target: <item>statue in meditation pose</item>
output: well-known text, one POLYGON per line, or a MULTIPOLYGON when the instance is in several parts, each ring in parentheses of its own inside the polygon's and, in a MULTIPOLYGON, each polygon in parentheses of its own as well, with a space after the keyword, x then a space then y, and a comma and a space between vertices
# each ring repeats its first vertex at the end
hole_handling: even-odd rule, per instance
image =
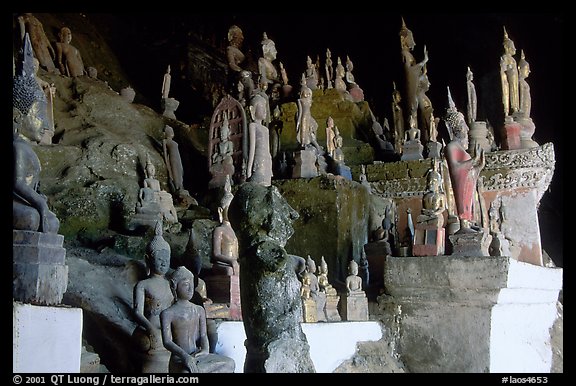
POLYGON ((170 246, 162 236, 162 224, 158 222, 155 228, 155 235, 147 246, 145 259, 149 272, 149 277, 138 282, 134 288, 133 295, 133 305, 135 318, 138 325, 134 331, 133 336, 144 355, 142 369, 143 373, 157 372, 166 373, 168 369, 167 353, 163 345, 160 327, 160 313, 171 305, 174 299, 169 283, 165 276, 170 267, 170 246))
POLYGON ((161 312, 160 319, 163 345, 170 352, 169 373, 233 373, 236 363, 230 358, 220 355, 209 353, 209 343, 207 329, 206 313, 203 307, 190 302, 194 293, 194 276, 186 267, 180 266, 170 275, 170 285, 176 300, 174 304, 161 312))
POLYGON ((47 114, 47 102, 46 97, 35 79, 32 49, 28 34, 26 34, 23 50, 23 64, 14 80, 13 87, 13 125, 14 135, 13 144, 14 166, 13 207, 13 229, 50 233, 57 233, 60 225, 59 221, 55 214, 48 208, 47 197, 39 191, 41 165, 38 157, 31 146, 39 143, 49 125, 47 114))

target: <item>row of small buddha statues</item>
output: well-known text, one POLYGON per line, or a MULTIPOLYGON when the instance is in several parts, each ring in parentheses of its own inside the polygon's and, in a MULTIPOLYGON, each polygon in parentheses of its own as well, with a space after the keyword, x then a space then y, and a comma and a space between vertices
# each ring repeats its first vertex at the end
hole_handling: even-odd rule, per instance
POLYGON ((348 268, 348 275, 345 281, 345 290, 340 296, 334 287, 328 282, 328 267, 323 255, 321 259, 320 267, 316 276, 316 265, 313 259, 309 255, 306 264, 306 268, 301 275, 301 294, 303 309, 303 321, 308 323, 315 322, 335 322, 343 320, 350 321, 359 321, 368 320, 368 301, 362 285, 362 279, 358 274, 358 264, 353 260, 350 261, 348 268))

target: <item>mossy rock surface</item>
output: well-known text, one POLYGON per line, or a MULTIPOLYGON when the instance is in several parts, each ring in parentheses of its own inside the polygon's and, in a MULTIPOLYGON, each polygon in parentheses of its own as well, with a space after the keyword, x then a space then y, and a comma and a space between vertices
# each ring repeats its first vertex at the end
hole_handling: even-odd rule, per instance
MULTIPOLYGON (((318 124, 317 139, 321 146, 326 147, 326 120, 330 115, 334 120, 335 124, 338 128, 343 140, 344 147, 359 147, 358 140, 366 141, 367 135, 365 134, 366 130, 370 129, 371 119, 368 102, 353 102, 349 100, 335 89, 329 89, 327 90, 315 90, 313 93, 313 101, 311 109, 311 114, 318 124)), ((280 105, 283 128, 281 135, 281 148, 286 151, 293 150, 297 147, 296 132, 297 102, 290 102, 280 105)), ((353 159, 351 149, 350 153, 345 153, 346 160, 353 159)))
POLYGON ((347 275, 347 265, 350 259, 359 260, 362 246, 367 242, 368 223, 370 199, 369 194, 359 183, 329 176, 321 176, 311 179, 295 179, 274 181, 274 185, 278 187, 281 193, 300 216, 293 224, 295 232, 286 245, 286 250, 290 253, 304 257, 311 256, 318 265, 323 255, 329 267, 329 278, 333 281, 343 281, 347 275))

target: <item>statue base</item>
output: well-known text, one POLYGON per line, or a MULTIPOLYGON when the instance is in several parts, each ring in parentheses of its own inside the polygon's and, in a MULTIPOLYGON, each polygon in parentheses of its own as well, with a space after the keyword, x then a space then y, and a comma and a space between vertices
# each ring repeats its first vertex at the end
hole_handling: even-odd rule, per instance
POLYGON ((457 233, 453 235, 448 235, 452 245, 452 256, 490 256, 489 249, 492 237, 488 232, 481 230, 481 231, 469 233, 457 233))
POLYGON ((318 316, 316 303, 313 298, 308 298, 306 299, 302 298, 303 321, 303 322, 308 323, 314 323, 318 322, 318 316))
POLYGON ((415 256, 434 256, 443 255, 445 252, 445 230, 442 226, 438 227, 437 224, 429 224, 417 223, 415 226, 415 232, 414 243, 412 247, 412 254, 415 256))
POLYGON ((207 296, 216 304, 223 303, 229 306, 229 315, 227 319, 234 320, 242 320, 240 297, 239 275, 230 275, 214 274, 212 275, 206 276, 202 279, 206 282, 207 296))
POLYGON ((64 235, 22 230, 13 230, 13 299, 21 302, 45 305, 54 305, 60 303, 67 288, 68 276, 68 268, 65 264, 66 249, 62 247, 64 239, 64 235))
POLYGON ((296 162, 292 174, 292 178, 312 178, 318 176, 318 171, 316 165, 316 154, 314 150, 301 150, 294 153, 294 158, 296 162))
POLYGON ((423 159, 422 153, 423 149, 423 146, 419 140, 410 140, 404 142, 403 147, 403 152, 401 157, 401 161, 418 160, 423 159))
POLYGON ((428 142, 427 145, 427 158, 441 158, 441 154, 442 144, 438 142, 428 142))
POLYGON ((169 362, 171 354, 167 349, 161 348, 163 349, 151 350, 148 352, 143 354, 142 359, 142 373, 169 373, 169 362))
POLYGON ((487 137, 488 135, 488 130, 486 122, 482 121, 477 121, 472 123, 469 133, 469 143, 468 150, 474 149, 475 145, 479 144, 482 149, 486 152, 490 152, 491 148, 491 145, 487 137))
POLYGON ((519 123, 512 121, 512 117, 507 117, 504 126, 504 130, 502 140, 502 150, 513 150, 521 148, 520 135, 521 127, 519 123))
POLYGON ((340 309, 340 313, 342 320, 347 321, 365 321, 369 319, 368 312, 368 300, 363 291, 361 295, 351 295, 345 294, 341 295, 340 309))
POLYGON ((536 129, 532 119, 528 117, 529 118, 523 117, 515 117, 515 121, 519 123, 521 128, 520 131, 520 140, 521 148, 525 149, 530 148, 539 147, 539 144, 531 139, 536 129))
POLYGON ((335 295, 327 295, 326 298, 325 314, 327 322, 338 322, 342 320, 338 311, 338 304, 341 296, 335 295))
POLYGON ((81 308, 38 306, 13 302, 13 373, 79 373, 81 369, 81 362, 83 318, 83 312, 81 308))

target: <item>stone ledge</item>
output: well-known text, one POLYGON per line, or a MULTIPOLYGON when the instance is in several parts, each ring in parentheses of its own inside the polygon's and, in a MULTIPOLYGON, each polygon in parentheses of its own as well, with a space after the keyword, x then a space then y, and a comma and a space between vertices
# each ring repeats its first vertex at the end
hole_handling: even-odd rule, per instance
POLYGON ((385 286, 388 293, 398 298, 405 298, 408 302, 437 301, 477 302, 494 304, 511 302, 534 303, 554 301, 562 285, 562 269, 541 267, 517 261, 509 257, 465 257, 443 256, 426 256, 424 257, 388 257, 385 264, 385 286))

